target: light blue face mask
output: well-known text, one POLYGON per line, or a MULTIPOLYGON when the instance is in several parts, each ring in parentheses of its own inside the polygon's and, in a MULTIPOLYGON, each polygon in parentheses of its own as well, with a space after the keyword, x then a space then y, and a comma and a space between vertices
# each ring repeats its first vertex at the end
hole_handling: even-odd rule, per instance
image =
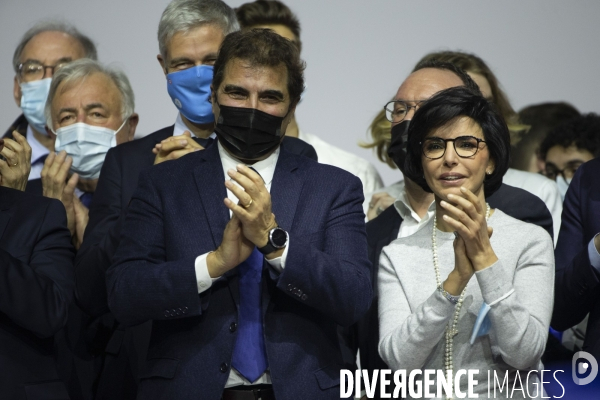
POLYGON ((21 97, 21 108, 29 125, 39 133, 47 134, 45 129, 46 123, 44 112, 46 102, 49 92, 52 78, 46 78, 41 80, 30 82, 20 84, 22 96, 21 97))
POLYGON ((492 326, 491 320, 488 314, 492 306, 505 299, 514 293, 514 289, 511 289, 509 292, 494 301, 489 305, 484 302, 483 303, 480 309, 474 325, 470 339, 470 344, 473 345, 476 338, 483 336, 488 334, 492 326))
POLYGON ((210 95, 210 87, 213 77, 213 66, 204 65, 200 65, 181 71, 173 72, 166 75, 168 92, 173 102, 180 112, 184 116, 191 122, 199 124, 206 124, 214 122, 214 116, 212 112, 212 105, 209 101, 210 95))
POLYGON ((572 179, 566 179, 561 175, 563 174, 559 174, 557 177, 556 181, 561 197, 562 200, 564 201, 569 185, 572 179))
POLYGON ((123 123, 116 131, 111 129, 102 127, 89 125, 81 122, 59 128, 55 133, 57 137, 55 143, 55 151, 58 152, 65 150, 68 156, 73 158, 71 172, 78 173, 81 178, 88 179, 98 179, 106 154, 109 149, 116 146, 116 134, 124 126, 128 119, 127 117, 123 123))

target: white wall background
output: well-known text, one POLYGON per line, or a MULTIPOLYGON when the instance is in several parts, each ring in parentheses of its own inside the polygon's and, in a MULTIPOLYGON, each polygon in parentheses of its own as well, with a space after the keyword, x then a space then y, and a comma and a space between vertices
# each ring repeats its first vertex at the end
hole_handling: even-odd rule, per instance
MULTIPOLYGON (((447 1, 365 0, 287 0, 287 4, 297 13, 302 25, 303 57, 307 63, 306 77, 307 91, 303 102, 297 109, 298 122, 303 130, 320 135, 328 141, 372 161, 379 170, 386 184, 394 182, 399 174, 378 161, 370 151, 358 147, 356 142, 366 139, 367 126, 385 102, 390 99, 416 62, 427 52, 442 49, 463 49, 478 54, 492 67, 516 109, 536 102, 566 100, 585 112, 600 111, 600 52, 597 47, 600 36, 600 2, 593 0, 514 0, 492 1, 466 0, 447 1)), ((41 18, 61 18, 73 23, 96 42, 101 61, 119 65, 130 77, 136 96, 136 110, 140 115, 139 136, 174 123, 176 112, 167 94, 163 74, 156 60, 158 49, 156 34, 159 18, 169 0, 0 0, 0 130, 4 131, 20 112, 12 97, 14 73, 11 64, 13 51, 24 32, 41 18)), ((231 0, 227 2, 234 8, 246 1, 231 0)))

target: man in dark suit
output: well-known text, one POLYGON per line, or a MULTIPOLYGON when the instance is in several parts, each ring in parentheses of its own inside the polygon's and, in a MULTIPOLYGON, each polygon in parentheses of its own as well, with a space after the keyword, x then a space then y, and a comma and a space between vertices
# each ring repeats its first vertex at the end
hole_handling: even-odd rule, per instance
POLYGON ((131 202, 115 262, 107 272, 108 304, 119 321, 130 325, 153 319, 153 329, 147 362, 137 397, 147 399, 170 398, 239 399, 243 398, 282 399, 339 399, 339 379, 343 361, 337 338, 337 324, 347 326, 357 320, 370 306, 371 289, 360 181, 349 173, 288 152, 280 144, 303 89, 302 65, 296 46, 268 29, 232 33, 225 38, 215 65, 212 98, 218 144, 141 173, 139 186, 131 202))
POLYGON ((10 188, 0 187, 0 387, 0 397, 8 399, 69 399, 65 384, 59 379, 54 337, 67 323, 67 309, 71 301, 74 286, 73 263, 74 254, 66 224, 65 210, 59 201, 31 195, 10 188))
MULTIPOLYGON (((378 355, 379 328, 377 300, 377 271, 382 248, 399 237, 407 236, 424 226, 433 213, 433 194, 427 193, 411 180, 405 179, 402 195, 393 206, 387 208, 376 218, 367 223, 367 231, 369 254, 373 267, 371 279, 374 285, 375 296, 371 308, 364 318, 354 327, 351 341, 360 351, 361 368, 372 370, 389 368, 378 355)), ((476 83, 464 71, 449 63, 432 61, 421 65, 402 83, 394 100, 387 107, 405 106, 406 111, 399 121, 392 121, 392 140, 389 153, 402 172, 404 168, 406 135, 410 121, 418 105, 443 89, 463 85, 475 92, 480 93, 476 83)), ((515 218, 542 226, 552 235, 552 217, 542 200, 524 190, 503 184, 499 190, 486 199, 492 208, 498 208, 515 218)))
MULTIPOLYGON (((96 398, 118 399, 135 397, 139 365, 144 365, 151 326, 150 322, 128 329, 118 324, 109 313, 106 294, 105 274, 112 261, 119 242, 123 221, 141 172, 159 163, 174 159, 209 146, 214 123, 195 125, 186 120, 184 115, 178 115, 176 124, 159 130, 145 137, 113 148, 107 154, 90 210, 84 241, 78 252, 76 260, 76 297, 80 306, 91 317, 84 326, 86 340, 91 352, 103 360, 96 383, 96 398), (189 131, 194 133, 193 139, 189 131)), ((164 68, 165 73, 172 73, 176 69, 183 73, 194 66, 212 65, 226 32, 239 30, 233 10, 219 0, 195 1, 173 1, 165 11, 159 25, 159 31, 164 33, 159 39, 160 54, 159 61, 165 60, 165 65, 170 65, 173 57, 186 60, 187 64, 164 68), (198 21, 196 25, 180 27, 172 22, 183 18, 198 21), (202 45, 202 51, 198 52, 195 43, 185 41, 194 36, 202 45)), ((297 139, 285 137, 283 145, 287 150, 316 160, 316 152, 312 147, 297 139)), ((213 119, 211 106, 208 97, 197 100, 209 107, 213 119)))
POLYGON ((598 179, 600 175, 600 157, 579 166, 569 186, 563 205, 562 223, 555 252, 556 269, 555 282, 555 298, 553 315, 551 325, 556 330, 563 331, 581 322, 589 312, 589 317, 583 350, 592 354, 596 359, 600 360, 600 238, 600 185, 598 179))

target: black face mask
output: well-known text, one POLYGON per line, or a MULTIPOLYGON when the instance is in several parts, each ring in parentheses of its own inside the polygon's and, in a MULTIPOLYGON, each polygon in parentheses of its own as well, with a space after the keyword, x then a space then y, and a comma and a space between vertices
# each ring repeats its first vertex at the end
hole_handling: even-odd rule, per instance
POLYGON ((388 149, 388 155, 395 163, 402 172, 404 171, 404 165, 406 157, 407 151, 408 127, 409 129, 410 120, 405 120, 400 123, 396 125, 391 128, 391 141, 390 145, 388 149))
POLYGON ((224 147, 235 157, 241 160, 256 160, 276 149, 279 145, 284 135, 281 131, 282 123, 285 117, 279 117, 251 108, 245 108, 231 107, 219 105, 220 111, 218 119, 216 122, 215 131, 220 143, 224 147))

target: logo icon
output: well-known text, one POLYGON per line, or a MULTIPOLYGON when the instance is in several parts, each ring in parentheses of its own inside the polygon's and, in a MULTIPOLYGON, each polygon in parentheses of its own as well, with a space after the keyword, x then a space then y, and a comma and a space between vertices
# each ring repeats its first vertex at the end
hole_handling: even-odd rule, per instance
POLYGON ((578 351, 580 352, 575 353, 572 359, 572 377, 575 384, 580 385, 586 385, 592 382, 596 377, 598 373, 598 364, 595 358, 589 353, 582 351, 578 351), (588 376, 584 378, 581 378, 578 376, 587 374, 589 372, 588 376), (580 360, 584 359, 585 361, 580 360))

